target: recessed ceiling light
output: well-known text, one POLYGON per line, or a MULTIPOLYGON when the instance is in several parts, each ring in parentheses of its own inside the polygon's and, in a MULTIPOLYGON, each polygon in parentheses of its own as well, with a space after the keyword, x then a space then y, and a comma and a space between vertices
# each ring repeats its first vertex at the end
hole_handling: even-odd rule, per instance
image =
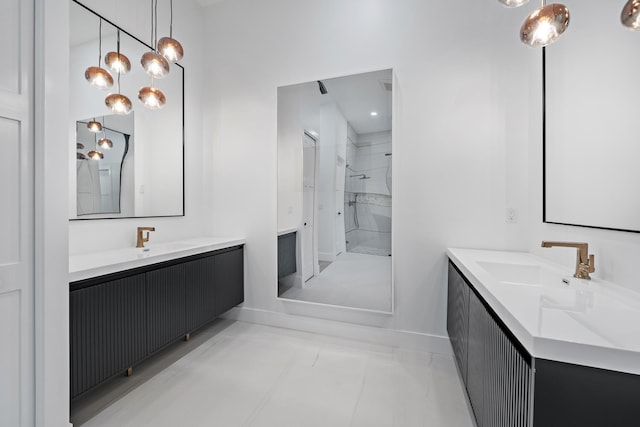
POLYGON ((379 114, 375 111, 373 111, 369 114, 373 117, 374 117, 378 115, 379 114))

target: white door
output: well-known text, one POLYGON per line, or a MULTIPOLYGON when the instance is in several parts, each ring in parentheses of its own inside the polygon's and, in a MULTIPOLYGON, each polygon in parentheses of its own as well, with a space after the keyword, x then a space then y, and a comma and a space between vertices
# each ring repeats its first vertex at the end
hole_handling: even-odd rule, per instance
POLYGON ((344 197, 345 191, 345 182, 346 164, 344 158, 338 157, 336 162, 335 197, 335 207, 336 211, 335 222, 335 240, 336 256, 346 251, 346 241, 344 213, 345 211, 344 197))
POLYGON ((315 196, 316 160, 316 141, 305 133, 303 139, 303 230, 301 236, 302 281, 305 282, 314 276, 315 242, 314 236, 315 196))
MULTIPOLYGON (((34 202, 33 102, 33 36, 34 0, 3 0, 0 16, 0 39, 4 40, 2 50, 3 60, 0 66, 0 201, 0 296, 0 426, 23 427, 35 425, 34 356, 34 202)), ((61 149, 66 149, 67 143, 61 143, 61 149)))

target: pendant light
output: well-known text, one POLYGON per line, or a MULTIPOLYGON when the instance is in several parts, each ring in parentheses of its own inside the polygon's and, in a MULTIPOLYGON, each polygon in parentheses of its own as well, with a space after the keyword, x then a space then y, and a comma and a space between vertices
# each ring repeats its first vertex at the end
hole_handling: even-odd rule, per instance
POLYGON ((630 29, 635 30, 640 30, 640 0, 628 0, 628 1, 623 8, 621 15, 621 21, 624 26, 630 29))
POLYGON ((98 66, 92 66, 88 67, 85 71, 85 78, 91 85, 100 89, 105 90, 113 86, 114 81, 112 77, 107 70, 101 68, 101 64, 102 58, 101 50, 102 18, 100 18, 99 31, 99 59, 98 66))
MULTIPOLYGON (((97 145, 101 148, 105 150, 109 150, 113 147, 113 143, 108 137, 107 139, 106 131, 103 127, 103 137, 98 140, 97 145)), ((105 128, 106 128, 106 122, 104 117, 102 118, 104 125, 105 123, 105 128)))
POLYGON ((97 150, 97 135, 94 139, 96 147, 96 149, 88 152, 87 155, 91 160, 99 160, 104 158, 104 157, 103 153, 97 150))
POLYGON ((512 8, 523 6, 529 2, 529 0, 499 0, 500 3, 507 7, 512 8))
POLYGON ((120 53, 120 31, 118 28, 117 33, 117 52, 109 52, 105 57, 105 62, 108 67, 114 72, 122 74, 128 73, 131 69, 131 64, 129 60, 125 55, 120 53))
MULTIPOLYGON (((150 51, 143 54, 141 60, 141 64, 145 72, 152 77, 160 80, 169 74, 170 69, 168 61, 160 54, 156 51, 150 51)), ((151 0, 152 11, 151 28, 151 45, 156 47, 157 35, 157 0, 151 0)))
POLYGON ((98 146, 103 149, 105 150, 109 150, 113 147, 113 143, 110 139, 106 138, 106 134, 105 137, 102 138, 98 140, 98 146))
POLYGON ((139 90, 138 97, 139 99, 146 108, 154 110, 159 109, 165 106, 166 102, 166 97, 163 92, 159 89, 153 87, 153 78, 150 86, 143 87, 139 90))
MULTIPOLYGON (((120 93, 120 76, 121 74, 118 70, 117 77, 117 85, 118 93, 113 93, 108 95, 105 99, 105 104, 110 108, 113 113, 121 115, 130 113, 132 109, 132 103, 128 97, 120 93)), ((118 54, 120 54, 119 49, 119 43, 118 46, 118 54)))
POLYGON ((561 36, 569 25, 570 17, 569 12, 566 6, 557 3, 546 5, 544 0, 541 8, 536 10, 527 17, 522 25, 520 32, 521 41, 527 45, 533 47, 540 47, 545 46, 554 42, 561 36))
POLYGON ((99 122, 95 120, 95 117, 94 119, 88 122, 87 125, 88 130, 95 133, 102 131, 102 124, 99 122))
POLYGON ((162 55, 169 61, 175 63, 183 58, 184 52, 182 45, 175 39, 174 39, 172 34, 173 12, 173 2, 174 1, 170 0, 170 32, 169 37, 164 37, 159 40, 156 47, 158 52, 162 55))

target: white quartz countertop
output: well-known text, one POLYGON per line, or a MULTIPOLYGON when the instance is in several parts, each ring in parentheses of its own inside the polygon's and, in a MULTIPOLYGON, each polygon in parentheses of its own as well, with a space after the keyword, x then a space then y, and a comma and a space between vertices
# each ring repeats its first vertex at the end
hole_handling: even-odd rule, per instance
POLYGON ((560 266, 528 253, 451 248, 447 250, 447 255, 472 284, 533 357, 547 359, 636 374, 640 374, 640 293, 599 279, 585 280, 573 278, 573 268, 560 266))
POLYGON ((69 282, 73 282, 86 279, 175 259, 240 245, 245 243, 245 239, 239 238, 206 237, 159 243, 150 242, 145 244, 145 248, 139 248, 131 247, 112 250, 75 255, 69 256, 69 282))

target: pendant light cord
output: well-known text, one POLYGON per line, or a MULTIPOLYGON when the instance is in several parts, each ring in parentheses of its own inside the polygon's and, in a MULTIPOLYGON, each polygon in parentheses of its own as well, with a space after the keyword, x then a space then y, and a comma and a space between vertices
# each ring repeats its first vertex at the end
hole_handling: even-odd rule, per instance
POLYGON ((173 2, 174 1, 170 0, 170 38, 174 38, 172 36, 172 32, 173 14, 173 5, 172 7, 173 2))
POLYGON ((99 23, 99 62, 98 66, 100 69, 101 65, 101 60, 102 56, 101 51, 102 43, 101 39, 102 31, 102 18, 100 18, 99 23))

